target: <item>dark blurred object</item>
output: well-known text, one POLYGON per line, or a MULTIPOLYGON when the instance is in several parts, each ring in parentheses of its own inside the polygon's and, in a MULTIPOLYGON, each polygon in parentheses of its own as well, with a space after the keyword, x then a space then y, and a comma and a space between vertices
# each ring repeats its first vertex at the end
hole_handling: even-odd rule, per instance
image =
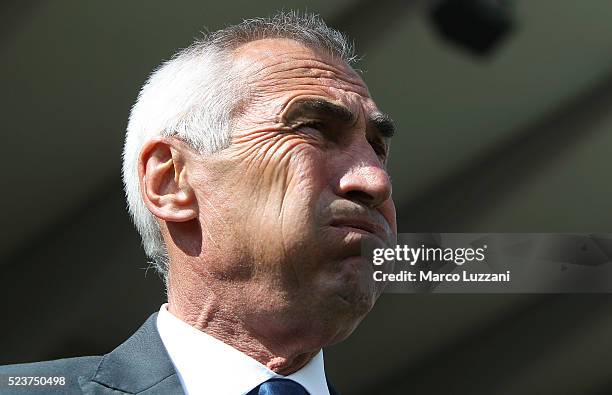
POLYGON ((513 26, 510 2, 502 0, 443 0, 435 4, 431 11, 431 18, 439 33, 447 40, 470 50, 479 55, 486 55, 508 35, 513 26))

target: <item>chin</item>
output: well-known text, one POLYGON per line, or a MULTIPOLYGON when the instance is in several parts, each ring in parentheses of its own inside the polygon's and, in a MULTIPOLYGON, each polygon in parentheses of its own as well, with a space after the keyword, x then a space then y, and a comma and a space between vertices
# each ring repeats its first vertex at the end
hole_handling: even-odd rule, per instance
POLYGON ((339 304, 339 313, 344 313, 347 317, 347 318, 359 321, 371 310, 375 302, 374 297, 370 293, 362 292, 358 290, 351 290, 351 293, 338 294, 339 304))
POLYGON ((366 312, 360 311, 353 311, 353 314, 346 316, 341 320, 337 318, 332 327, 328 331, 330 335, 326 341, 326 345, 332 345, 340 342, 344 340, 350 336, 361 322, 369 310, 368 308, 366 312))
POLYGON ((355 287, 345 283, 337 288, 333 294, 327 296, 320 315, 323 320, 329 327, 328 329, 329 333, 334 333, 332 344, 341 341, 350 335, 372 308, 376 300, 376 296, 372 293, 370 288, 355 287))
POLYGON ((376 285, 372 278, 372 272, 369 268, 367 260, 360 256, 352 256, 344 259, 340 261, 340 266, 339 277, 336 278, 337 284, 337 294, 341 301, 343 301, 349 309, 355 311, 355 314, 365 315, 373 306, 379 294, 376 289, 376 285))

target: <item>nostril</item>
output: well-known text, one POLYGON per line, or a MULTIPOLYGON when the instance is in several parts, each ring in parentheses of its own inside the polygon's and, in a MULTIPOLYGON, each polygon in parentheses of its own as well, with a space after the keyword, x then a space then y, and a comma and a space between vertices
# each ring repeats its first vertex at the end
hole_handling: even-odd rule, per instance
POLYGON ((361 190, 353 190, 346 192, 345 197, 350 200, 356 202, 360 203, 369 207, 372 205, 375 199, 372 196, 365 192, 361 190))

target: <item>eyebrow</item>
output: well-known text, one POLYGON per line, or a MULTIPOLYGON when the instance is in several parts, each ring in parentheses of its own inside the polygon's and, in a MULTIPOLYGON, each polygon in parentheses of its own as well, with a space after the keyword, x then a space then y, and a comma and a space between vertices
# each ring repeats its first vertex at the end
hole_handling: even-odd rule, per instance
POLYGON ((377 129, 382 136, 386 138, 391 138, 395 133, 395 126, 393 121, 389 115, 379 112, 377 112, 369 118, 368 123, 372 128, 377 129))
MULTIPOLYGON (((311 98, 292 103, 283 116, 283 121, 289 124, 301 123, 302 119, 315 116, 339 120, 343 122, 353 122, 356 118, 355 114, 343 105, 332 102, 322 98, 311 98)), ((395 130, 394 123, 388 115, 378 111, 373 114, 368 116, 367 125, 375 130, 384 137, 389 138, 393 136, 395 130)))
POLYGON ((291 104, 287 111, 283 116, 284 120, 289 123, 299 122, 301 117, 307 117, 315 115, 330 118, 337 119, 344 122, 350 122, 354 120, 355 116, 349 109, 342 105, 320 98, 314 98, 310 99, 304 99, 291 104))

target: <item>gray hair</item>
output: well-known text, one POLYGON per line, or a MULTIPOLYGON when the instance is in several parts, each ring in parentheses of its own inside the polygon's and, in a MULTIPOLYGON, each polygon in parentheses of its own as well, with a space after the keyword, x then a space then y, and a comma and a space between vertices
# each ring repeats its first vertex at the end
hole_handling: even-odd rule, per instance
POLYGON ((175 136, 202 154, 210 154, 227 147, 230 142, 232 115, 239 105, 248 99, 248 90, 230 56, 236 48, 249 42, 267 38, 288 38, 313 48, 327 51, 333 56, 351 65, 355 60, 353 45, 342 33, 329 27, 318 15, 290 11, 278 13, 270 17, 245 20, 240 23, 206 35, 187 48, 180 51, 154 71, 143 86, 131 111, 124 144, 122 173, 129 212, 138 231, 146 254, 167 283, 168 265, 168 256, 158 222, 142 201, 138 173, 138 158, 145 142, 157 136, 175 136))

